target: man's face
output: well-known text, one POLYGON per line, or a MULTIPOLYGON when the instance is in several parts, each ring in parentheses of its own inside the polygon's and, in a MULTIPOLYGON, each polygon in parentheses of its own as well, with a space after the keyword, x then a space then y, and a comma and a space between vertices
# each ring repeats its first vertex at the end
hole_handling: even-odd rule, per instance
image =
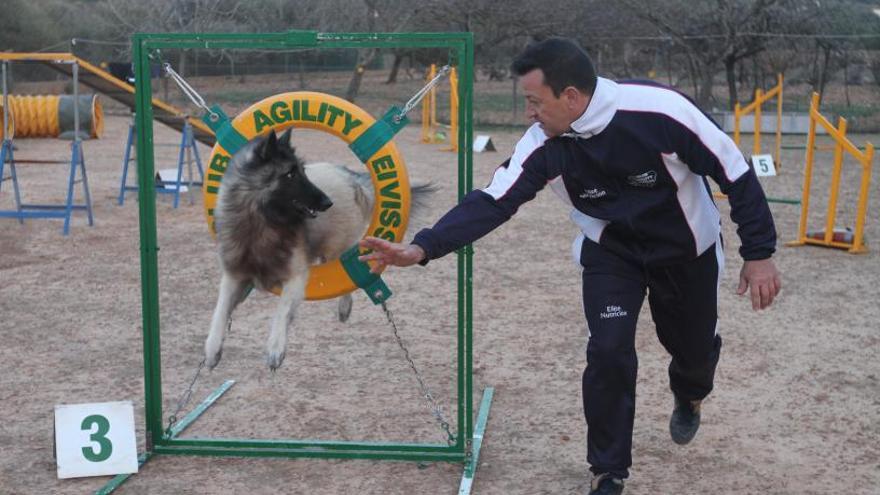
POLYGON ((535 69, 520 77, 520 85, 523 91, 526 103, 526 116, 530 121, 539 123, 546 136, 554 137, 568 131, 571 123, 579 117, 587 106, 583 100, 587 97, 571 87, 567 88, 557 98, 553 93, 552 89, 544 83, 544 72, 540 69, 535 69))

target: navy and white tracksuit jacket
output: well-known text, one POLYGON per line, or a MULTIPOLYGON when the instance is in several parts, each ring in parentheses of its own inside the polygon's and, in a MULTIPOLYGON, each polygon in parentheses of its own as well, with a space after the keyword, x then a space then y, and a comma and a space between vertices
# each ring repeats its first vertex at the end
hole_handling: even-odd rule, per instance
POLYGON ((571 132, 548 139, 538 124, 532 125, 519 141, 511 158, 497 169, 487 188, 471 192, 431 228, 420 231, 412 241, 426 251, 426 260, 435 259, 478 239, 511 218, 522 204, 532 199, 547 183, 571 208, 570 216, 581 232, 573 246, 574 257, 583 266, 583 302, 590 335, 582 391, 588 431, 588 462, 595 473, 609 472, 624 479, 630 466, 637 363, 634 339, 638 314, 646 294, 660 342, 672 356, 669 373, 671 391, 682 400, 700 400, 710 393, 722 343, 717 331, 717 289, 723 258, 720 241, 720 214, 713 201, 706 177, 711 177, 728 197, 741 241, 740 255, 746 260, 766 259, 775 251, 776 233, 768 205, 758 180, 734 142, 687 98, 668 88, 650 83, 616 83, 601 77, 585 113, 571 124, 571 132))
POLYGON ((768 258, 774 252, 776 237, 773 222, 761 186, 734 142, 685 97, 667 88, 642 84, 620 84, 600 77, 587 111, 571 125, 573 132, 548 140, 538 123, 531 126, 516 146, 513 156, 496 171, 491 183, 485 189, 472 191, 432 228, 420 231, 412 241, 424 249, 428 259, 435 259, 476 240, 508 220, 522 204, 530 200, 547 184, 571 207, 571 217, 585 237, 619 255, 647 265, 671 264, 694 259, 715 243, 720 231, 720 216, 712 198, 705 176, 712 177, 728 197, 742 243, 740 254, 747 260, 768 258))

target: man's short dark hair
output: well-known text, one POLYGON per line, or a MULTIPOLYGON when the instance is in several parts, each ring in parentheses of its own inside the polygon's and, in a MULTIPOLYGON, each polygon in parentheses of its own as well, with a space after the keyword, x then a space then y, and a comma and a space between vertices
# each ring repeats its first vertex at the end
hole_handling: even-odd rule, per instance
POLYGON ((593 94, 597 81, 595 69, 591 60, 587 53, 575 42, 566 38, 552 37, 528 45, 514 60, 511 67, 513 72, 518 76, 522 76, 535 69, 541 69, 544 75, 544 83, 550 87, 557 98, 567 86, 572 86, 589 95, 593 94))

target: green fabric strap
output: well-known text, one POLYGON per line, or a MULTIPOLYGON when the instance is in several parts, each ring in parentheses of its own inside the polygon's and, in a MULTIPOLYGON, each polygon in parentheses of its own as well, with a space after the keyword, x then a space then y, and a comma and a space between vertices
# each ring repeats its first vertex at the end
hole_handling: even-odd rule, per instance
POLYGON ((397 106, 392 106, 381 119, 378 120, 349 145, 350 148, 361 161, 365 163, 381 148, 392 139, 395 134, 407 124, 409 120, 405 115, 401 115, 401 111, 397 106))
POLYGON ((390 290, 379 275, 374 274, 370 272, 370 268, 368 264, 357 259, 360 254, 357 243, 339 257, 343 267, 351 279, 359 288, 363 289, 374 304, 380 304, 387 300, 392 294, 390 290))
POLYGON ((204 122, 214 131, 217 141, 225 151, 232 155, 247 144, 248 140, 233 127, 230 119, 217 104, 211 107, 211 112, 203 116, 201 120, 204 122))

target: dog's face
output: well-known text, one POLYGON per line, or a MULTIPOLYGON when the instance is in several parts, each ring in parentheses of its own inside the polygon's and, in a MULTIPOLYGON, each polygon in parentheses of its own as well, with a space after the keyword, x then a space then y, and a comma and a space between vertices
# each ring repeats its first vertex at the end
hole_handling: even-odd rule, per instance
POLYGON ((319 212, 325 211, 333 205, 329 197, 309 180, 304 171, 304 164, 290 145, 291 130, 287 129, 279 138, 273 131, 256 143, 251 160, 245 163, 246 173, 260 176, 267 195, 263 204, 264 212, 271 221, 282 224, 298 223, 308 218, 315 218, 319 212))

